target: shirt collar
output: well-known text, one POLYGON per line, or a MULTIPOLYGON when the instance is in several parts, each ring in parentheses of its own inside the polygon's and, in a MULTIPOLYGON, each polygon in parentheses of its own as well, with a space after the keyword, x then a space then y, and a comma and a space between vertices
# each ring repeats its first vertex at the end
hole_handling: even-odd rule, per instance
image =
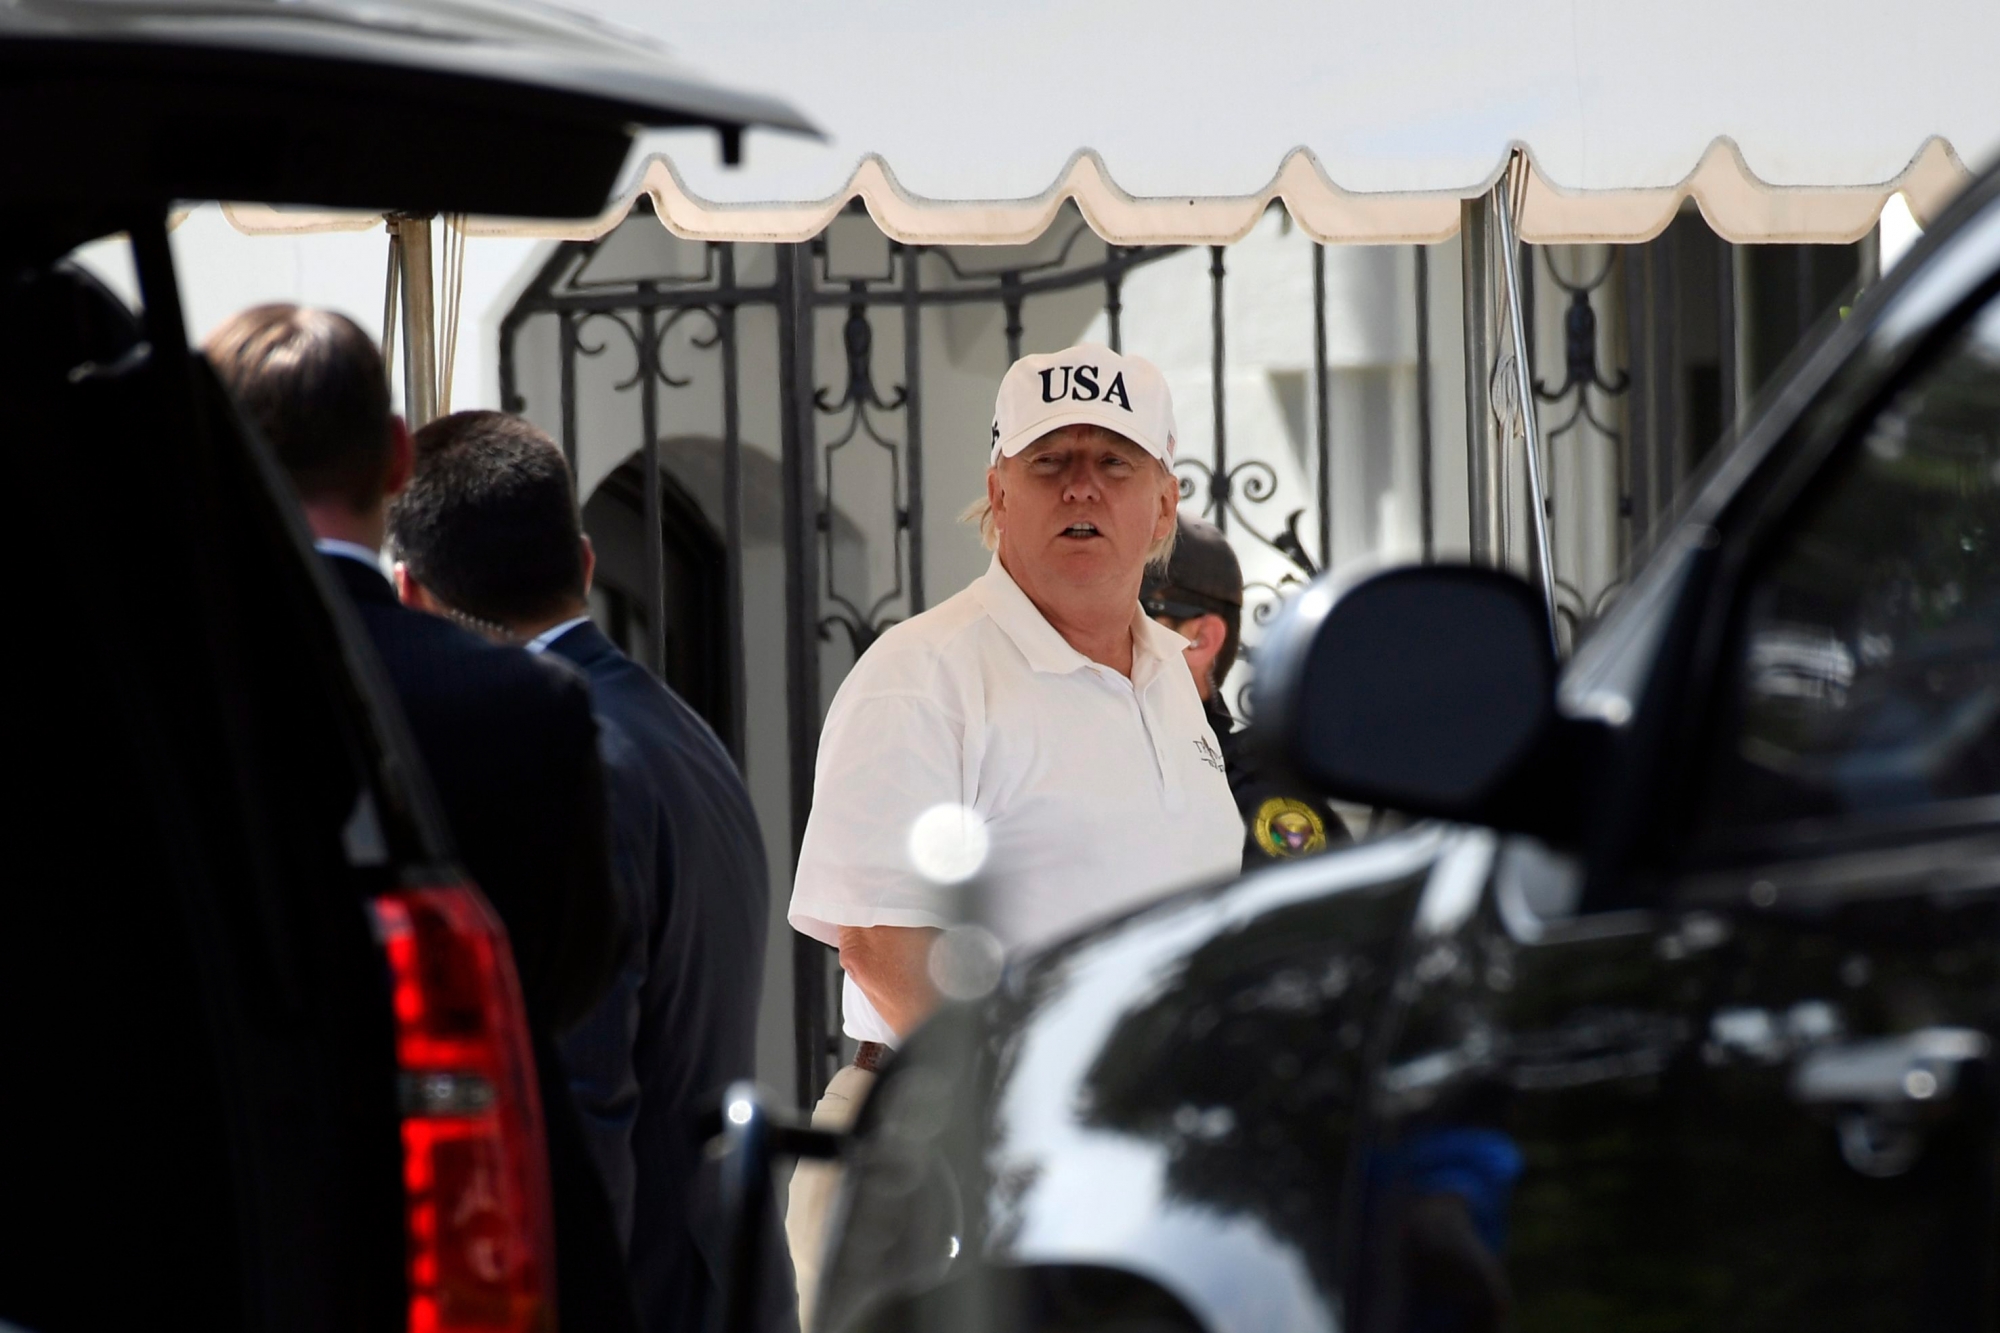
MULTIPOLYGON (((1092 661, 1069 644, 1050 623, 1006 571, 996 553, 987 572, 974 585, 983 608, 1022 653, 1033 670, 1054 674, 1065 674, 1090 665, 1092 661)), ((1181 663, 1188 640, 1147 617, 1135 598, 1131 625, 1134 645, 1133 689, 1144 690, 1159 674, 1163 663, 1181 663)))
POLYGON ((1191 680, 1183 653, 1191 644, 1185 637, 1153 620, 1135 600, 1133 631, 1135 652, 1134 656, 1133 685, 1136 690, 1144 690, 1169 666, 1178 667, 1191 680))
POLYGON ((364 564, 379 573, 383 573, 383 565, 380 555, 377 551, 359 543, 329 538, 321 538, 314 541, 314 549, 321 554, 354 560, 364 564))
POLYGON ((572 618, 549 628, 526 643, 524 647, 529 653, 539 654, 547 650, 559 639, 573 629, 590 622, 590 618, 587 614, 572 618))

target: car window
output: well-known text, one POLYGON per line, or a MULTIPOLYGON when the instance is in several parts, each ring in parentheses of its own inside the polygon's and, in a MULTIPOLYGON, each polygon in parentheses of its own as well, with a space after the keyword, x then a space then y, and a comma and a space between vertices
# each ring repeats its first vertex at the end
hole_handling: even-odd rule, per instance
POLYGON ((2000 792, 2000 300, 1995 300, 1860 432, 1751 584, 1736 670, 1739 708, 1712 822, 1737 829, 1817 817, 1902 813, 2000 792))

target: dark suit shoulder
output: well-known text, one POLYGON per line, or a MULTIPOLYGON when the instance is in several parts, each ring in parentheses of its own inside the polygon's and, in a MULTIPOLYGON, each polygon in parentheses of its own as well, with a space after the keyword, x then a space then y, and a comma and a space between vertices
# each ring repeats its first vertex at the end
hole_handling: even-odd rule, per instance
MULTIPOLYGON (((641 665, 618 651, 591 626, 558 640, 552 651, 566 656, 587 674, 600 726, 621 733, 625 743, 608 748, 606 762, 644 770, 644 780, 660 805, 662 830, 671 843, 671 863, 661 867, 667 881, 680 877, 711 901, 709 909, 760 921, 768 890, 761 835, 751 799, 733 759, 701 715, 641 665)), ((663 897, 672 898, 672 891, 663 883, 663 897)))
POLYGON ((598 731, 586 682, 565 664, 540 660, 521 649, 492 644, 440 618, 373 596, 356 599, 358 610, 399 701, 440 800, 461 859, 507 923, 531 1007, 560 1027, 580 1017, 600 989, 615 958, 617 917, 609 871, 605 782, 597 751, 598 731))
POLYGON ((546 656, 562 659, 586 676, 600 722, 612 722, 625 729, 656 764, 664 761, 670 766, 722 767, 738 780, 733 760, 707 723, 666 684, 610 643, 595 626, 586 624, 557 639, 546 656))
POLYGON ((361 608, 363 618, 385 659, 394 671, 399 663, 416 683, 442 689, 458 686, 475 686, 478 697, 464 702, 487 708, 497 697, 533 707, 538 699, 571 708, 579 697, 587 704, 588 694, 576 672, 564 663, 539 658, 515 647, 493 644, 440 617, 398 605, 369 604, 361 608))

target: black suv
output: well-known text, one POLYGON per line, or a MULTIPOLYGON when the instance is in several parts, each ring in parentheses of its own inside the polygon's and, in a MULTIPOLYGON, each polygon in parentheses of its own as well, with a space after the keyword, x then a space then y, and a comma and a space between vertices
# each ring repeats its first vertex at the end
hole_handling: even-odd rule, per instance
POLYGON ((1260 721, 1298 771, 1333 795, 1432 817, 1395 836, 1183 896, 1078 938, 1012 971, 987 1001, 943 1010, 887 1067, 850 1144, 844 1218, 821 1291, 822 1328, 1337 1330, 1804 1329, 1931 1332, 2000 1330, 2000 173, 1981 179, 1891 276, 1796 359, 1736 444, 1721 453, 1608 618, 1562 666, 1540 600, 1515 577, 1471 568, 1422 567, 1302 592, 1260 656, 1260 721))
POLYGON ((312 550, 280 476, 185 337, 166 228, 178 198, 575 218, 599 213, 638 124, 799 124, 784 108, 679 78, 644 50, 555 12, 498 0, 219 0, 204 5, 22 0, 0 16, 0 394, 11 496, 1 533, 15 601, 0 987, 0 1324, 37 1329, 540 1331, 553 1326, 547 1168, 522 1010, 504 933, 478 890, 463 877, 367 640, 312 550), (146 307, 136 315, 63 257, 83 241, 128 233, 146 307))

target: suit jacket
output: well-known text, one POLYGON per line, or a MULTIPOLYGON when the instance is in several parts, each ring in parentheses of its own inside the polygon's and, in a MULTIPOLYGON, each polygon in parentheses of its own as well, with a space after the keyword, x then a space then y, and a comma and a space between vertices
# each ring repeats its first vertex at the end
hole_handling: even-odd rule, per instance
POLYGON ((514 648, 491 644, 438 617, 403 607, 380 571, 348 557, 325 557, 350 595, 393 687, 444 813, 457 855, 507 927, 528 1011, 545 1123, 553 1199, 560 1327, 590 1333, 636 1330, 630 1288, 605 1190, 587 1146, 557 1050, 555 1036, 589 1013, 611 978, 620 949, 620 926, 611 878, 604 784, 587 686, 575 673, 514 648))
MULTIPOLYGON (((614 647, 594 626, 585 623, 560 636, 548 650, 574 664, 591 683, 613 812, 613 861, 627 919, 636 924, 610 995, 562 1044, 587 1131, 609 1186, 628 1250, 643 1326, 651 1333, 704 1328, 724 1274, 725 1230, 717 1166, 705 1160, 699 1124, 719 1106, 729 1082, 754 1077, 756 1026, 769 907, 769 886, 761 836, 749 796, 730 756, 700 717, 665 685, 614 647)), ((759 1329, 796 1328, 795 1298, 789 1263, 774 1222, 767 1236, 759 1329)))

